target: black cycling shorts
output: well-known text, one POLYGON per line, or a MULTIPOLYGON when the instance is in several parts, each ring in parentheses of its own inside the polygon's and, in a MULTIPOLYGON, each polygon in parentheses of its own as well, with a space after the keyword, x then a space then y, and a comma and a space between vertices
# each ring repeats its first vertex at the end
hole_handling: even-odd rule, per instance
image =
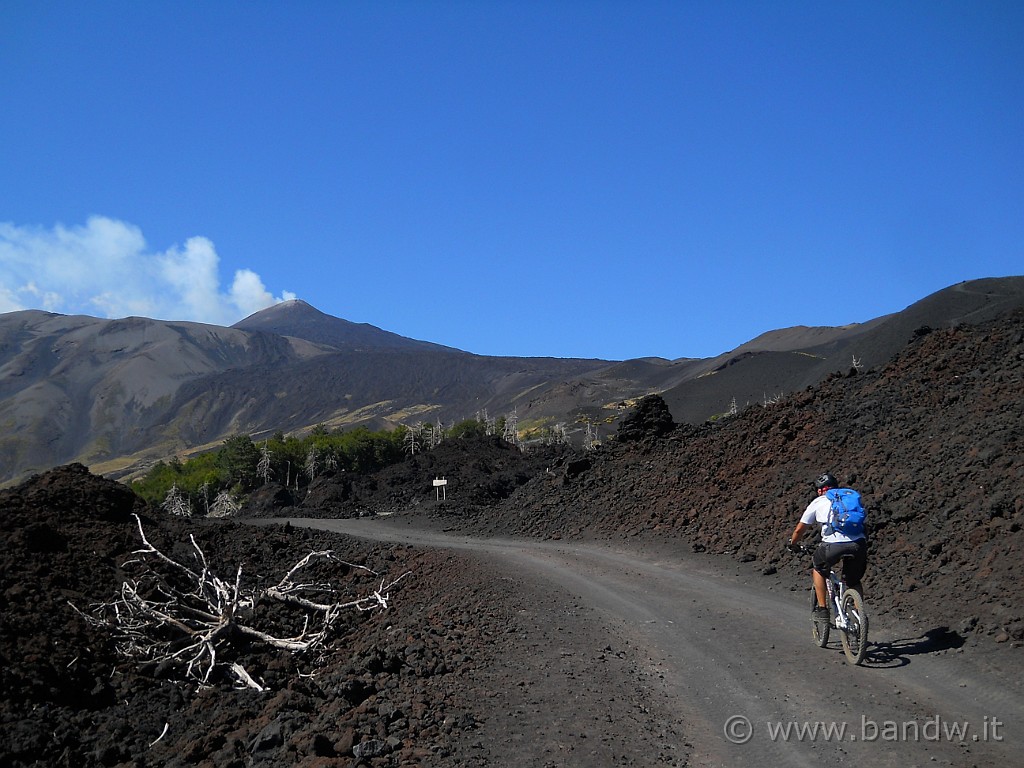
POLYGON ((852 556, 843 563, 843 578, 849 586, 858 586, 867 568, 867 559, 868 543, 866 538, 851 542, 829 543, 821 543, 815 551, 812 558, 812 562, 814 570, 826 577, 833 566, 846 555, 852 556))

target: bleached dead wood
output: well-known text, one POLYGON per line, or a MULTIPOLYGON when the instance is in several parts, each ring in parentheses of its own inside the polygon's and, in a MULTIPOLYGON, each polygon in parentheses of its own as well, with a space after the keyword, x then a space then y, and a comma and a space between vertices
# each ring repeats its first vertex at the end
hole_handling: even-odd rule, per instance
POLYGON ((89 621, 112 631, 117 651, 127 658, 179 667, 184 677, 202 686, 209 684, 216 669, 226 673, 241 687, 265 690, 239 662, 230 659, 232 644, 242 638, 299 654, 324 645, 336 620, 345 609, 366 610, 389 608, 390 592, 409 572, 390 581, 382 576, 378 589, 354 599, 343 600, 329 581, 303 579, 307 568, 316 561, 329 561, 378 576, 371 569, 338 559, 330 550, 310 552, 288 570, 278 583, 262 588, 244 588, 242 565, 238 566, 232 581, 221 580, 211 569, 194 536, 190 536, 194 568, 177 561, 149 542, 139 517, 135 516, 142 545, 124 566, 141 572, 137 577, 125 579, 115 600, 96 606, 92 615, 79 611, 89 621), (253 621, 258 604, 275 603, 294 609, 292 636, 285 636, 257 627, 253 621))
POLYGON ((174 516, 183 517, 191 517, 193 513, 190 498, 173 484, 169 490, 161 506, 165 511, 174 516))
POLYGON ((207 515, 213 518, 220 518, 231 517, 237 514, 240 508, 239 502, 226 490, 221 490, 217 495, 212 506, 208 506, 207 515))
POLYGON ((167 733, 169 729, 169 723, 165 723, 164 727, 161 733, 154 741, 149 744, 149 748, 152 748, 156 744, 162 740, 167 733))

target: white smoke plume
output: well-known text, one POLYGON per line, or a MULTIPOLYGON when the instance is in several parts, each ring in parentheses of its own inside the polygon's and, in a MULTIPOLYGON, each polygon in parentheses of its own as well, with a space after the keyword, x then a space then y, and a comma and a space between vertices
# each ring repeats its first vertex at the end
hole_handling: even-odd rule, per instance
POLYGON ((93 215, 83 226, 42 228, 0 222, 0 313, 33 308, 64 314, 86 314, 113 319, 133 315, 166 320, 187 320, 227 326, 274 303, 295 298, 289 291, 276 298, 266 288, 258 274, 248 269, 238 269, 228 290, 222 290, 218 273, 219 259, 213 243, 205 237, 190 237, 182 247, 175 246, 161 253, 149 250, 139 227, 107 217, 93 215))

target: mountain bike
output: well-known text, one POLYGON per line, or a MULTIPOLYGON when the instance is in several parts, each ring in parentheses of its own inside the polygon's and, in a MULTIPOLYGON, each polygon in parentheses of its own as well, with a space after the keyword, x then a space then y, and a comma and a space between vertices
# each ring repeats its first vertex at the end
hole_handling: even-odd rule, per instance
MULTIPOLYGON (((832 627, 841 631, 840 639, 846 657, 849 663, 859 665, 864 659, 868 642, 868 617, 865 611, 863 598, 858 591, 847 586, 844 579, 837 573, 835 565, 826 580, 827 596, 830 618, 827 622, 812 619, 812 638, 819 647, 826 648, 832 627)), ((817 548, 813 546, 801 545, 797 553, 810 557, 817 548)), ((812 589, 811 602, 811 611, 818 605, 816 595, 812 589)), ((840 566, 851 555, 845 555, 836 566, 840 566)))

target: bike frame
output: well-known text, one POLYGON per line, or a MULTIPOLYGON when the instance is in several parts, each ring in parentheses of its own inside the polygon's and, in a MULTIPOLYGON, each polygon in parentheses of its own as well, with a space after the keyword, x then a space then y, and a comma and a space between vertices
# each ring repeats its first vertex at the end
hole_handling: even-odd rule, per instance
POLYGON ((843 631, 848 628, 848 624, 845 613, 842 609, 842 601, 846 588, 845 584, 834 569, 830 573, 830 578, 826 580, 826 585, 830 604, 834 608, 835 626, 843 631))

